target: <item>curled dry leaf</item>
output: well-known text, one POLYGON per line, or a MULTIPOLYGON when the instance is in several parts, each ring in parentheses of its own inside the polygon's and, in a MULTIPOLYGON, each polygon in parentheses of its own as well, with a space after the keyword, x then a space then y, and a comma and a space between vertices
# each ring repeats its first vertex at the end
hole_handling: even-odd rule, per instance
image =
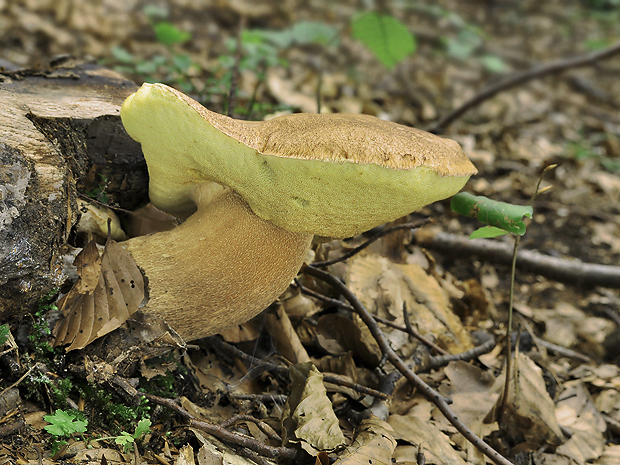
POLYGON ((433 424, 412 415, 403 416, 399 415, 391 415, 388 420, 389 423, 395 431, 394 435, 395 439, 405 441, 408 445, 399 445, 394 452, 395 463, 404 463, 411 462, 416 463, 416 458, 418 451, 418 447, 422 445, 428 463, 448 465, 465 465, 465 461, 450 444, 449 438, 433 424))
POLYGON ((282 426, 284 438, 284 443, 299 443, 302 448, 312 455, 316 455, 320 451, 332 451, 345 445, 345 438, 339 426, 338 420, 332 408, 332 404, 326 393, 322 375, 310 361, 296 365, 290 368, 290 375, 292 382, 291 392, 285 406, 282 418, 282 426))
POLYGON ((375 417, 371 417, 362 421, 356 432, 355 438, 353 442, 341 455, 334 465, 365 465, 371 463, 375 465, 392 465, 392 456, 397 444, 394 438, 394 430, 389 424, 375 417))
POLYGON ((446 348, 452 353, 460 353, 473 347, 470 337, 457 316, 453 313, 447 291, 435 277, 430 275, 420 266, 413 264, 395 264, 383 257, 370 253, 364 256, 358 255, 350 260, 347 278, 347 284, 369 311, 381 317, 391 320, 400 325, 404 325, 403 314, 403 305, 409 311, 411 323, 417 326, 422 335, 432 333, 437 339, 440 346, 446 348))
POLYGON ((513 438, 522 438, 531 444, 540 446, 546 443, 557 446, 563 443, 565 439, 555 415, 555 404, 549 395, 540 369, 532 360, 522 353, 517 351, 510 369, 508 389, 505 389, 485 421, 497 421, 501 429, 508 432, 513 438))
POLYGON ((65 318, 54 329, 55 339, 54 346, 70 344, 66 351, 83 348, 91 342, 117 328, 142 306, 146 298, 146 288, 141 272, 127 252, 113 240, 108 239, 101 257, 95 242, 91 241, 75 259, 74 264, 77 268, 79 279, 58 304, 65 318))

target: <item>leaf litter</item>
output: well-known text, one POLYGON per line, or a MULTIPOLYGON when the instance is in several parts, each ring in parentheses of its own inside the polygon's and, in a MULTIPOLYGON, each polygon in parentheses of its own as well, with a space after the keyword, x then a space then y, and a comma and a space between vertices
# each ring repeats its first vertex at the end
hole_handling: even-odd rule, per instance
MULTIPOLYGON (((528 196, 529 180, 540 166, 561 158, 564 162, 552 180, 557 186, 534 216, 535 227, 524 236, 525 246, 558 255, 574 256, 603 263, 617 263, 617 208, 620 190, 617 175, 603 171, 595 160, 566 159, 565 139, 578 143, 598 130, 611 141, 617 132, 616 110, 593 105, 579 93, 567 91, 566 81, 539 82, 486 103, 449 136, 471 140, 465 150, 484 167, 483 176, 472 183, 474 192, 486 195, 498 194, 505 200, 528 196), (593 112, 605 115, 593 122, 593 112)), ((577 289, 530 276, 518 278, 519 309, 541 337, 591 356, 594 361, 580 364, 555 351, 524 342, 512 378, 533 377, 536 386, 523 386, 513 393, 512 410, 536 411, 533 421, 541 422, 539 394, 546 399, 543 425, 552 423, 548 398, 553 399, 556 422, 572 434, 557 449, 545 444, 537 449, 526 440, 515 449, 533 463, 616 465, 620 460, 619 432, 612 429, 620 420, 617 325, 605 316, 604 309, 617 312, 618 304, 577 289)), ((505 304, 505 269, 493 268, 472 258, 456 259, 448 253, 433 266, 427 264, 414 271, 376 257, 366 259, 377 266, 364 275, 360 270, 367 266, 361 257, 331 271, 344 278, 369 308, 392 322, 405 325, 403 307, 410 313, 410 323, 452 353, 465 350, 473 329, 501 334, 505 304), (448 281, 463 293, 457 298, 441 268, 449 269, 457 277, 448 281), (477 279, 483 282, 484 292, 475 291, 477 279), (425 284, 411 286, 413 276, 425 284), (449 323, 451 313, 461 326, 449 323), (498 320, 487 318, 496 311, 498 320)), ((350 107, 372 113, 391 112, 387 117, 419 126, 465 98, 487 77, 483 71, 435 59, 437 53, 419 54, 400 71, 410 77, 414 95, 420 95, 414 110, 393 76, 386 78, 369 56, 354 48, 355 54, 364 64, 367 82, 351 82, 344 72, 323 104, 330 109, 351 101, 350 107)), ((346 311, 314 300, 316 308, 290 316, 290 324, 274 313, 274 324, 283 326, 278 346, 301 347, 294 340, 292 327, 310 358, 324 371, 337 372, 363 385, 379 388, 380 375, 374 370, 381 358, 362 325, 346 311), (337 331, 352 322, 351 331, 337 331)), ((278 404, 240 398, 264 393, 275 398, 286 391, 286 382, 264 370, 258 374, 238 358, 224 359, 220 354, 205 348, 189 350, 185 359, 191 373, 200 373, 189 383, 215 406, 222 418, 243 410, 277 421, 281 414, 278 404), (218 380, 203 382, 210 374, 218 380)), ((501 346, 472 362, 453 362, 424 376, 427 381, 453 400, 454 410, 480 435, 502 448, 496 424, 482 422, 499 393, 491 381, 503 382, 502 366, 505 358, 501 346)), ((401 405, 391 405, 392 422, 405 418, 401 433, 431 431, 427 438, 401 438, 391 458, 400 463, 416 463, 419 443, 428 463, 459 459, 481 464, 485 461, 425 399, 402 383, 393 398, 401 405)), ((131 29, 123 2, 111 1, 106 15, 94 14, 86 2, 77 2, 73 14, 65 13, 64 24, 88 36, 89 52, 98 57, 108 45, 89 34, 86 24, 103 36, 126 40, 130 31, 144 29, 147 23, 131 29), (106 19, 99 24, 91 23, 97 17, 106 19)), ((311 90, 316 88, 315 71, 306 69, 307 54, 292 55, 290 70, 278 70, 278 82, 286 84, 286 99, 296 106, 317 109, 311 90)), ((41 34, 50 38, 50 45, 58 54, 79 41, 52 20, 54 14, 18 15, 12 7, 8 25, 28 23, 22 43, 29 43, 41 34)), ((358 426, 360 440, 349 445, 353 463, 368 463, 369 457, 388 462, 388 428, 363 426, 358 426), (386 442, 372 451, 372 437, 386 442)), ((546 17, 557 5, 553 2, 523 20, 533 58, 545 59, 555 32, 546 17)), ((71 293, 74 302, 96 293, 104 261, 93 256, 92 269, 82 267, 80 289, 71 293)), ((412 360, 436 355, 403 333, 384 328, 393 346, 412 360)), ((361 403, 359 393, 329 390, 325 393, 340 417, 344 408, 366 409, 373 401, 361 403)), ((166 439, 161 449, 169 463, 209 463, 207 455, 194 454, 187 446, 182 451, 166 439)), ((66 327, 65 343, 77 348, 87 336, 78 337, 83 324, 92 337, 95 317, 87 314, 66 327)), ((239 330, 229 340, 250 352, 260 346, 258 332, 239 330)), ((286 367, 299 359, 299 349, 291 349, 284 362, 270 345, 266 356, 286 367)), ((575 41, 600 30, 585 17, 575 31, 575 41)), ((510 52, 503 57, 509 66, 516 66, 510 55, 515 51, 489 24, 487 32, 510 52)), ((468 234, 469 225, 447 218, 445 229, 468 234)), ((605 86, 606 64, 602 70, 579 72, 594 82, 598 73, 605 86)), ((210 50, 209 40, 197 33, 195 49, 210 50)), ((240 1, 220 14, 254 9, 240 1)), ((422 30, 420 45, 443 37, 422 30)), ((345 438, 355 437, 353 425, 340 421, 345 438)), ((0 457, 17 454, 10 444, 0 444, 0 457)), ((428 16, 414 16, 415 27, 428 27, 428 16)), ((436 22, 430 26, 444 35, 455 31, 436 22)), ((566 43, 559 39, 553 53, 568 54, 566 43)), ((35 451, 21 451, 32 464, 38 462, 35 451)), ((48 2, 32 2, 33 11, 44 11, 48 2)), ((160 419, 159 426, 179 431, 168 419, 160 419)), ((337 70, 326 69, 326 89, 337 70)), ((506 422, 520 434, 528 433, 529 429, 506 422)), ((290 13, 277 17, 277 22, 290 20, 290 13)), ((329 290, 314 285, 313 289, 329 295, 329 290)), ((613 156, 613 144, 608 143, 608 153, 613 156)), ((461 6, 463 16, 472 7, 461 6)), ((274 85, 270 95, 279 99, 274 85)), ((113 458, 129 461, 134 458, 117 456, 113 458)), ((148 463, 160 463, 150 455, 148 463)), ((69 313, 70 300, 62 309, 69 313)), ((231 458, 240 454, 230 449, 231 458)))

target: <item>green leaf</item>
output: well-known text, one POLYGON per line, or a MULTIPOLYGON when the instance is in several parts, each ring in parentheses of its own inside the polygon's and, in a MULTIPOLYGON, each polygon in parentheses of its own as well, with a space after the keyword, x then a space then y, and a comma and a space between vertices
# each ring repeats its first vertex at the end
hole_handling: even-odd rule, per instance
POLYGON ((114 46, 111 50, 113 57, 120 62, 126 64, 134 64, 135 60, 134 56, 125 49, 119 46, 114 46))
POLYGON ((485 55, 480 57, 480 61, 487 70, 493 73, 501 73, 506 71, 506 67, 505 63, 502 58, 495 55, 485 55))
POLYGON ((167 7, 158 6, 156 5, 150 4, 143 7, 143 12, 147 17, 152 18, 159 18, 161 19, 169 17, 169 11, 167 7))
POLYGON ((445 41, 447 54, 452 57, 462 60, 469 58, 473 53, 482 43, 482 39, 476 31, 468 28, 460 31, 457 38, 447 38, 445 41))
POLYGON ((139 421, 134 433, 133 436, 136 439, 138 439, 145 434, 146 434, 151 431, 150 430, 151 422, 149 419, 143 419, 139 421))
POLYGON ((171 23, 165 21, 161 21, 154 25, 154 31, 156 35, 157 40, 165 45, 170 46, 175 44, 179 44, 185 42, 191 38, 191 34, 189 32, 181 31, 175 26, 171 23))
POLYGON ((295 24, 291 27, 291 34, 295 42, 302 45, 314 43, 317 44, 327 45, 337 38, 338 34, 338 29, 323 22, 315 21, 302 21, 295 24))
POLYGON ((52 415, 48 415, 44 416, 44 420, 49 422, 50 425, 45 426, 45 430, 54 436, 69 436, 74 433, 81 433, 86 432, 88 423, 87 420, 78 419, 76 413, 72 412, 66 412, 59 409, 52 415))
POLYGON ((122 431, 120 435, 115 438, 115 443, 121 445, 126 446, 133 443, 134 441, 134 437, 128 433, 124 431, 122 431))
POLYGON ((380 60, 383 65, 389 69, 393 69, 395 65, 399 63, 407 56, 415 51, 416 47, 415 37, 410 33, 406 26, 392 16, 388 15, 384 15, 374 12, 368 12, 354 19, 351 25, 353 38, 363 43, 380 60))
POLYGON ((150 60, 138 63, 135 68, 138 73, 146 75, 154 74, 157 70, 157 65, 154 61, 150 60))
POLYGON ((6 324, 2 325, 0 325, 0 346, 4 345, 8 339, 9 333, 9 326, 6 324))
POLYGON ((180 72, 186 72, 190 67, 192 63, 191 56, 184 54, 177 54, 172 57, 172 61, 175 68, 180 72))
POLYGON ((451 204, 452 210, 465 216, 476 218, 483 223, 488 225, 493 226, 514 234, 521 235, 525 234, 526 228, 522 218, 526 217, 531 218, 533 213, 533 208, 530 206, 521 206, 493 200, 483 196, 475 196, 469 193, 463 192, 452 197, 451 204))
POLYGON ((498 228, 494 226, 485 226, 478 229, 472 233, 469 237, 470 239, 481 238, 489 238, 496 237, 508 234, 508 231, 498 228))

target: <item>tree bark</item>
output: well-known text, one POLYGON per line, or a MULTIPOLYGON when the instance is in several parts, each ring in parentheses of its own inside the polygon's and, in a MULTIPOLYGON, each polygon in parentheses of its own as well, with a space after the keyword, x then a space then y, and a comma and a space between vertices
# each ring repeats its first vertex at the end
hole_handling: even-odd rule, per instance
POLYGON ((56 63, 47 70, 0 71, 0 323, 9 315, 32 306, 44 296, 64 282, 62 251, 79 216, 76 201, 77 194, 103 190, 110 203, 130 208, 147 199, 148 175, 139 144, 129 138, 122 126, 119 115, 121 102, 138 87, 114 72, 93 65, 66 61, 56 63))

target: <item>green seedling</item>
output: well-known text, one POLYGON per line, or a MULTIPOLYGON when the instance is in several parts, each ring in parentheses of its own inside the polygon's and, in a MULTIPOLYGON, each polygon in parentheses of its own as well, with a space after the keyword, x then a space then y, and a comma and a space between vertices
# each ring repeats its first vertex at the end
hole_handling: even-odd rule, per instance
POLYGON ((143 419, 138 422, 133 434, 128 433, 123 431, 117 436, 113 436, 98 438, 97 441, 110 440, 114 440, 115 443, 123 447, 125 453, 130 452, 133 448, 134 443, 145 435, 150 432, 151 421, 148 419, 143 419))
POLYGON ((470 238, 486 238, 495 237, 511 233, 521 236, 526 233, 526 226, 523 220, 524 217, 531 218, 533 213, 533 208, 530 206, 521 206, 503 202, 496 201, 483 196, 476 196, 466 192, 462 192, 451 198, 451 207, 454 212, 473 218, 477 218, 481 223, 488 225, 479 229, 470 235, 470 238))
POLYGON ((9 336, 9 326, 6 324, 2 325, 0 325, 0 346, 4 345, 7 341, 9 336))
POLYGON ((45 415, 43 419, 51 424, 44 427, 45 430, 52 435, 52 454, 54 455, 59 451, 61 447, 67 444, 67 440, 63 438, 68 438, 77 433, 84 433, 87 429, 88 422, 79 412, 71 411, 66 412, 59 409, 52 415, 45 415))

